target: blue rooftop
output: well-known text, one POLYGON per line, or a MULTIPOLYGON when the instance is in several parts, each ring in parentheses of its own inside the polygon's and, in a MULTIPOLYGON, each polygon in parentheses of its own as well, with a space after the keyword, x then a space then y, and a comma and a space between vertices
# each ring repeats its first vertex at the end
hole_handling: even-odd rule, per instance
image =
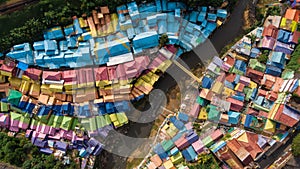
POLYGON ((81 28, 79 22, 79 18, 73 17, 73 24, 63 28, 59 26, 49 29, 44 32, 44 41, 38 41, 33 43, 34 53, 30 48, 29 44, 14 45, 13 50, 7 56, 30 65, 36 65, 53 69, 64 67, 76 68, 93 64, 92 60, 98 65, 110 63, 110 57, 125 55, 129 53, 139 53, 146 49, 159 46, 159 35, 166 33, 169 37, 169 44, 175 44, 180 46, 177 56, 183 52, 191 50, 199 44, 204 42, 217 27, 216 21, 217 17, 221 18, 227 15, 226 10, 219 9, 214 13, 207 14, 207 7, 202 7, 197 11, 192 11, 182 2, 163 0, 156 0, 155 2, 137 5, 137 3, 133 2, 117 7, 118 15, 118 23, 114 27, 113 31, 108 33, 95 36, 90 32, 88 28, 81 28), (181 22, 177 19, 181 16, 181 11, 186 11, 183 16, 188 19, 181 22), (130 16, 126 18, 125 16, 127 9, 130 16), (158 11, 163 11, 166 13, 153 14, 158 11), (79 64, 78 59, 85 62, 79 64))
POLYGON ((281 28, 278 32, 277 40, 284 43, 288 43, 291 35, 291 33, 282 29, 281 28))
POLYGON ((215 22, 217 19, 217 15, 212 13, 208 13, 207 16, 207 20, 210 21, 215 22))
POLYGON ((64 38, 64 35, 62 30, 60 26, 59 26, 52 28, 45 32, 44 33, 44 39, 60 39, 64 38))
POLYGON ((217 12, 217 17, 219 17, 223 19, 227 17, 227 11, 223 9, 218 9, 217 12))
POLYGON ((238 124, 240 116, 240 113, 231 111, 229 111, 228 114, 229 118, 228 122, 231 124, 238 124))

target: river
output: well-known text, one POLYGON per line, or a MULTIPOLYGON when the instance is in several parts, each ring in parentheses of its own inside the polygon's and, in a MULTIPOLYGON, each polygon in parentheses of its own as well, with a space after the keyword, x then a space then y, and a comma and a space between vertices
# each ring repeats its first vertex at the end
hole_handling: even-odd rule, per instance
MULTIPOLYGON (((231 42, 243 32, 243 13, 250 2, 252 5, 252 0, 239 0, 226 23, 216 30, 212 35, 209 40, 202 44, 192 51, 184 54, 180 57, 181 63, 186 65, 191 69, 196 67, 200 64, 205 65, 213 56, 217 55, 225 46, 231 42)), ((118 156, 108 152, 104 151, 98 158, 94 168, 105 169, 126 169, 126 162, 127 158, 118 156)), ((123 128, 121 132, 123 133, 126 129, 126 135, 133 137, 148 137, 153 124, 153 122, 143 124, 131 122, 123 128)), ((154 87, 161 90, 166 93, 167 93, 169 89, 177 85, 176 80, 171 76, 175 76, 166 73, 157 82, 154 87)), ((185 77, 182 71, 176 67, 177 66, 172 65, 167 72, 175 72, 177 77, 185 77)))

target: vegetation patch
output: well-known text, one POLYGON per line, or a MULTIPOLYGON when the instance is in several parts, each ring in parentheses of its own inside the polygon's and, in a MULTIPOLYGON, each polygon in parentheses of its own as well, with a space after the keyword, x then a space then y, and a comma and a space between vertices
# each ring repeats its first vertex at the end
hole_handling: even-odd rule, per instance
POLYGON ((71 165, 67 166, 64 166, 63 163, 55 159, 53 155, 45 155, 40 152, 39 149, 30 142, 25 138, 20 138, 10 137, 5 133, 0 132, 0 161, 6 163, 19 167, 21 167, 25 169, 52 169, 57 168, 57 169, 61 168, 74 169, 78 168, 74 162, 71 162, 71 165))
POLYGON ((197 164, 194 164, 188 167, 191 169, 219 169, 219 166, 214 157, 212 154, 200 154, 198 157, 199 160, 198 160, 197 164))
POLYGON ((293 139, 292 146, 292 153, 295 157, 299 157, 300 155, 300 134, 299 134, 293 139))
POLYGON ((286 69, 290 69, 296 71, 294 72, 299 72, 300 64, 300 45, 297 45, 295 50, 294 51, 291 56, 291 58, 289 62, 286 67, 286 69))

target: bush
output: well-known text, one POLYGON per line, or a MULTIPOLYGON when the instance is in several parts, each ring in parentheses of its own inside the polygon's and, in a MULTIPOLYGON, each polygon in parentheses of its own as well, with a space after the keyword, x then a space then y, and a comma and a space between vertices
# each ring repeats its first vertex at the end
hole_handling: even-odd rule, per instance
POLYGON ((271 6, 273 7, 269 7, 267 10, 266 16, 267 14, 267 16, 272 15, 272 16, 275 15, 281 16, 280 15, 281 10, 279 6, 271 6))
MULTIPOLYGON (((97 6, 109 6, 111 13, 115 12, 117 6, 124 4, 132 0, 95 0, 91 1, 85 0, 40 0, 37 4, 27 7, 20 11, 13 12, 8 15, 4 15, 0 16, 0 25, 6 25, 0 27, 0 52, 6 52, 14 45, 26 42, 30 42, 31 43, 35 41, 42 40, 43 38, 42 34, 45 29, 48 28, 59 25, 60 26, 66 26, 72 23, 71 17, 75 15, 80 16, 85 13, 89 16, 91 15, 91 11, 97 6)), ((138 4, 142 2, 142 0, 135 0, 138 4)))
MULTIPOLYGON (((3 161, 12 165, 13 165, 27 169, 34 168, 39 169, 37 168, 48 169, 52 169, 56 167, 66 168, 68 166, 63 166, 63 164, 59 161, 55 160, 53 155, 45 155, 41 153, 37 147, 31 144, 31 142, 25 138, 17 138, 6 136, 8 135, 4 133, 0 133, 0 161, 3 161)), ((72 168, 78 168, 75 163, 71 160, 71 164, 72 168)))
POLYGON ((268 60, 268 55, 264 54, 262 54, 257 58, 259 62, 266 64, 268 60))
POLYGON ((300 67, 299 61, 300 57, 300 45, 297 45, 296 49, 294 51, 291 56, 291 58, 289 62, 286 67, 288 69, 295 70, 293 71, 298 71, 300 67))
POLYGON ((300 155, 300 134, 299 134, 293 139, 292 146, 292 153, 295 157, 299 157, 300 155))
POLYGON ((168 36, 167 34, 164 34, 160 37, 159 42, 159 46, 161 47, 165 46, 168 42, 169 41, 168 36))

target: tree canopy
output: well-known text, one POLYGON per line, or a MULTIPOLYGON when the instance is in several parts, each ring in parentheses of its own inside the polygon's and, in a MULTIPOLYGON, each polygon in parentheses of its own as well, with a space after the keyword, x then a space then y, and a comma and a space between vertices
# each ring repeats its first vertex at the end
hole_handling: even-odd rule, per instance
POLYGON ((264 50, 262 54, 257 58, 259 62, 266 64, 268 60, 268 58, 269 52, 266 50, 264 50))
POLYGON ((300 60, 300 45, 297 45, 295 50, 294 51, 291 56, 291 58, 289 62, 286 67, 288 69, 294 70, 295 71, 299 71, 300 65, 299 60, 300 62, 299 58, 300 60))
POLYGON ((299 157, 300 155, 300 134, 299 134, 293 139, 292 146, 292 154, 297 157, 299 157))
MULTIPOLYGON (((116 7, 127 3, 133 0, 63 0, 40 0, 39 2, 31 6, 26 7, 22 10, 14 12, 8 15, 4 15, 0 16, 0 25, 7 25, 0 28, 0 52, 4 52, 14 45, 26 42, 32 43, 35 41, 42 40, 43 38, 42 34, 44 29, 51 27, 59 25, 60 26, 65 26, 70 25, 72 21, 71 17, 75 15, 80 16, 84 13, 91 16, 91 12, 95 7, 104 6, 108 6, 111 12, 116 12, 116 7)), ((216 7, 220 6, 223 2, 223 0, 187 0, 187 4, 192 7, 203 6, 211 6, 216 7)), ((229 4, 229 8, 233 7, 237 0, 228 0, 229 4)), ((150 2, 152 0, 134 0, 139 4, 149 1, 150 2)))
POLYGON ((61 168, 74 169, 78 168, 75 163, 71 159, 71 164, 67 166, 63 166, 62 162, 59 161, 55 159, 53 155, 45 155, 40 152, 39 149, 30 142, 25 138, 20 138, 10 137, 5 133, 0 132, 0 161, 2 161, 6 163, 27 169, 39 169, 37 168, 46 169, 61 168))

